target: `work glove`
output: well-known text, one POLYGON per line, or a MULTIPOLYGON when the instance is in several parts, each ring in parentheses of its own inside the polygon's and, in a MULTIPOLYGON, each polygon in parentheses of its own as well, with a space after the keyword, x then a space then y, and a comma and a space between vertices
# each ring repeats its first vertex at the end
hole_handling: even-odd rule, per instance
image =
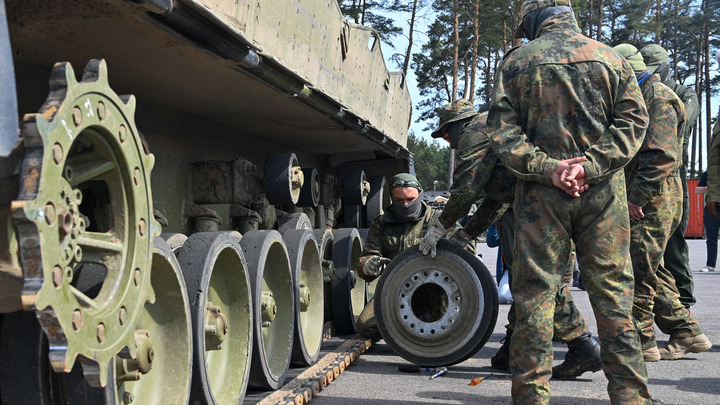
POLYGON ((716 219, 720 219, 720 202, 716 201, 710 201, 706 203, 706 208, 710 215, 716 219))
POLYGON ((437 244, 440 239, 446 236, 447 232, 444 226, 440 223, 439 219, 439 215, 434 217, 434 218, 431 226, 423 238, 419 245, 419 248, 424 255, 430 254, 432 258, 435 258, 437 253, 437 244))
POLYGON ((363 274, 368 277, 372 277, 375 278, 379 276, 385 264, 389 263, 392 260, 376 255, 375 255, 365 262, 363 266, 363 274))
POLYGON ((450 242, 451 242, 460 247, 463 248, 470 242, 470 238, 463 236, 461 233, 462 228, 456 228, 452 233, 449 238, 450 242))

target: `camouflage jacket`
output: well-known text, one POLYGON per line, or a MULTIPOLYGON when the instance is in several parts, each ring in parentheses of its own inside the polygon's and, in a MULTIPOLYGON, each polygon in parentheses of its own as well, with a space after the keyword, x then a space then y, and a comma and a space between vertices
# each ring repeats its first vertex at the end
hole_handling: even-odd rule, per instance
POLYGON ((687 166, 689 161, 688 150, 688 142, 693 130, 693 125, 697 120, 701 112, 700 106, 697 93, 691 88, 680 84, 671 79, 668 83, 664 83, 680 98, 684 105, 686 112, 686 121, 682 148, 683 154, 682 159, 683 165, 687 166))
POLYGON ((592 184, 607 179, 626 165, 635 154, 642 143, 648 116, 639 86, 629 63, 609 47, 582 35, 571 13, 561 13, 546 20, 539 26, 537 38, 518 48, 506 57, 496 78, 495 89, 487 124, 491 145, 506 168, 519 178, 551 185, 553 174, 560 160, 583 156, 588 159, 584 164, 587 183, 592 184))
POLYGON ((711 145, 709 150, 708 165, 708 187, 706 199, 708 201, 720 202, 720 118, 714 123, 711 145))
MULTIPOLYGON (((472 204, 479 200, 483 192, 482 187, 473 186, 478 175, 485 177, 491 171, 484 165, 491 164, 485 158, 490 148, 486 130, 487 111, 474 116, 467 125, 459 137, 457 159, 458 163, 453 175, 453 183, 450 189, 450 197, 445 206, 439 220, 447 228, 452 227, 455 222, 467 215, 472 204)), ((487 179, 477 179, 479 183, 484 183, 487 179)))
POLYGON ((628 201, 642 208, 654 198, 663 192, 663 186, 667 177, 678 171, 682 164, 681 156, 685 121, 685 108, 678 96, 668 87, 662 83, 657 75, 650 75, 642 82, 641 87, 650 119, 644 140, 637 154, 625 168, 628 201))
POLYGON ((443 210, 439 220, 446 229, 454 226, 455 222, 467 215, 473 203, 477 203, 485 193, 485 198, 480 207, 473 216, 473 220, 464 229, 467 233, 475 237, 485 231, 505 210, 498 211, 504 202, 506 204, 513 201, 516 178, 510 175, 497 159, 495 153, 491 150, 486 128, 487 112, 475 116, 460 136, 458 147, 459 152, 457 156, 459 162, 453 176, 453 185, 450 190, 451 195, 443 210))
POLYGON ((370 225, 368 234, 364 243, 362 255, 356 268, 356 274, 362 277, 363 273, 362 268, 367 260, 376 255, 392 259, 400 252, 420 242, 430 226, 432 217, 436 213, 436 209, 430 207, 423 201, 424 214, 418 219, 412 222, 402 222, 396 218, 392 209, 392 205, 388 207, 384 210, 384 214, 374 219, 370 225))

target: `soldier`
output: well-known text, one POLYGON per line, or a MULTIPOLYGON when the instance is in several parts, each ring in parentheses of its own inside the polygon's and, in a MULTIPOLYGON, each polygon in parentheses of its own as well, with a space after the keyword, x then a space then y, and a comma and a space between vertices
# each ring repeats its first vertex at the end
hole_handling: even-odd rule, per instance
POLYGON ((612 404, 648 404, 652 402, 647 385, 647 373, 632 315, 633 276, 629 255, 630 232, 623 168, 640 148, 648 118, 642 95, 629 64, 610 48, 581 34, 568 0, 525 0, 522 9, 522 22, 514 34, 531 40, 506 56, 498 73, 488 119, 488 130, 491 146, 504 166, 519 179, 515 196, 515 251, 512 292, 516 306, 516 324, 510 348, 513 404, 548 404, 550 395, 549 379, 552 361, 552 321, 557 293, 573 267, 570 258, 574 242, 582 276, 598 323, 603 370, 609 382, 608 391, 612 404), (580 163, 567 162, 574 157, 586 158, 580 163))
MULTIPOLYGON (((459 163, 454 173, 450 197, 439 217, 433 218, 431 226, 419 246, 423 253, 435 256, 435 248, 438 240, 446 236, 447 230, 458 220, 466 215, 471 205, 479 199, 485 189, 485 197, 469 223, 463 228, 459 228, 450 236, 450 240, 462 245, 478 236, 497 220, 499 236, 505 248, 505 263, 512 285, 513 231, 513 210, 507 208, 513 197, 516 180, 500 165, 490 147, 486 129, 487 105, 481 106, 477 114, 471 102, 460 98, 440 108, 438 112, 439 120, 438 128, 431 134, 435 138, 442 137, 450 142, 451 148, 457 149, 459 163)), ((595 372, 601 369, 599 343, 588 329, 584 319, 575 306, 567 282, 558 292, 556 299, 557 305, 554 320, 554 340, 567 343, 569 348, 563 363, 553 368, 553 378, 570 379, 578 377, 588 371, 595 372)), ((491 359, 492 368, 509 372, 509 348, 515 320, 514 302, 508 314, 507 334, 500 349, 491 359)))
POLYGON ((667 240, 680 222, 682 211, 682 194, 679 173, 686 115, 683 103, 672 90, 661 82, 659 76, 651 74, 647 69, 640 53, 632 44, 622 44, 613 48, 628 60, 634 71, 641 88, 650 119, 643 144, 637 154, 625 168, 628 208, 631 223, 631 239, 630 250, 635 280, 633 315, 637 323, 645 361, 655 361, 681 358, 686 352, 699 353, 709 349, 711 344, 692 315, 679 301, 679 295, 672 276, 661 262, 667 240), (652 314, 660 330, 672 336, 666 348, 658 351, 652 314))
POLYGON ((663 258, 664 266, 673 276, 680 295, 680 301, 687 309, 696 302, 693 294, 693 282, 692 271, 689 264, 689 250, 685 237, 689 216, 689 200, 687 186, 688 142, 693 130, 693 126, 701 112, 697 93, 691 88, 680 84, 671 78, 668 53, 663 47, 651 43, 640 50, 648 71, 659 76, 662 83, 669 87, 684 103, 687 118, 683 136, 682 155, 682 164, 680 168, 680 177, 683 196, 682 212, 680 224, 675 230, 668 241, 663 258))
MULTIPOLYGON (((712 139, 708 159, 708 187, 706 199, 707 200, 706 207, 709 213, 716 219, 720 219, 720 117, 715 123, 713 127, 712 139)), ((716 56, 720 67, 720 49, 716 56)))
MULTIPOLYGON (((392 177, 389 184, 392 202, 390 206, 385 209, 385 213, 372 221, 363 249, 362 255, 356 267, 356 273, 364 280, 369 282, 379 277, 384 266, 401 251, 418 243, 427 230, 431 219, 437 211, 422 201, 421 194, 423 189, 416 177, 407 173, 401 173, 392 177)), ((356 323, 357 330, 362 336, 375 339, 381 339, 374 313, 374 300, 371 300, 364 308, 356 323)))

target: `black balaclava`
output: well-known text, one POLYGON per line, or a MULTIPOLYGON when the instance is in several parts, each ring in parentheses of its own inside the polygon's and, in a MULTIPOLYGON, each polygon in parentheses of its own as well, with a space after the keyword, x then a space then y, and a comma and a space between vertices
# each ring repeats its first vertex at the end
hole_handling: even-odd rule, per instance
POLYGON ((662 83, 667 83, 670 79, 670 67, 669 62, 665 62, 665 63, 660 64, 657 68, 654 73, 658 75, 659 75, 660 78, 662 83))
POLYGON ((392 202, 393 211, 398 220, 410 222, 415 220, 419 218, 423 213, 422 196, 422 191, 419 195, 415 200, 407 204, 401 204, 394 201, 392 202))
POLYGON ((537 30, 543 21, 553 16, 561 13, 570 12, 572 13, 572 8, 568 6, 552 6, 532 13, 526 16, 523 21, 523 24, 526 37, 531 41, 535 39, 537 34, 537 30))
POLYGON ((457 149, 459 142, 459 137, 463 132, 467 123, 471 120, 471 118, 467 118, 462 120, 456 121, 449 124, 447 130, 449 138, 450 146, 453 149, 457 149))

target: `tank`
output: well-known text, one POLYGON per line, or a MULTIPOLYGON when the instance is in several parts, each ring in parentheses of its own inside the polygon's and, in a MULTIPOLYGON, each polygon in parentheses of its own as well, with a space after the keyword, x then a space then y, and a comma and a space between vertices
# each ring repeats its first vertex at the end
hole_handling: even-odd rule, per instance
POLYGON ((335 0, 291 1, 193 0, 0 0, 0 314, 0 394, 3 404, 132 404, 241 404, 248 390, 275 390, 285 382, 289 367, 308 367, 317 361, 323 336, 355 334, 354 323, 373 290, 354 275, 367 225, 389 202, 387 177, 413 169, 412 156, 406 148, 412 105, 402 74, 387 71, 376 31, 345 21, 335 0))

